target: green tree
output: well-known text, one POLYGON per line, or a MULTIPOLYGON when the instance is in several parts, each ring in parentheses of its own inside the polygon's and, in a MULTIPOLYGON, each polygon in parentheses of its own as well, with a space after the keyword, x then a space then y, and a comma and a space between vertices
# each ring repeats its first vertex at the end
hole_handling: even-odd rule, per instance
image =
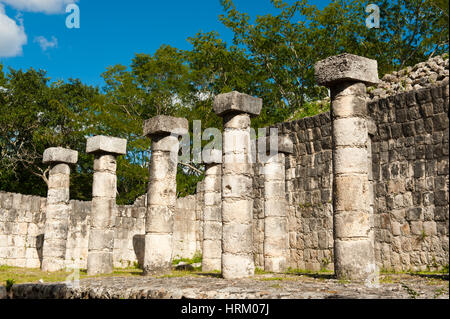
POLYGON ((90 121, 90 108, 98 94, 98 90, 84 85, 78 80, 70 80, 66 83, 60 82, 50 83, 44 71, 31 69, 26 71, 10 69, 8 74, 1 73, 0 105, 1 109, 0 118, 0 171, 1 189, 16 192, 45 196, 47 189, 46 183, 47 179, 48 167, 42 163, 42 154, 46 148, 58 146, 79 150, 80 158, 77 167, 73 170, 71 182, 72 186, 71 190, 73 198, 86 199, 90 197, 88 190, 91 184, 90 179, 90 159, 85 154, 85 137, 91 128, 90 121))
POLYGON ((340 0, 331 2, 321 10, 303 0, 294 2, 290 5, 283 0, 270 0, 280 13, 276 15, 269 14, 257 17, 253 23, 248 15, 238 11, 232 0, 220 0, 226 13, 220 17, 221 21, 234 32, 234 44, 244 48, 249 58, 265 75, 265 83, 261 86, 268 86, 272 94, 271 99, 265 99, 265 103, 271 104, 274 108, 284 102, 291 112, 310 106, 309 101, 326 96, 326 90, 317 86, 314 79, 314 65, 318 60, 341 53, 346 52, 368 57, 378 60, 380 75, 420 62, 434 54, 440 54, 448 50, 448 27, 443 24, 445 13, 432 5, 430 1, 416 0, 379 1, 381 21, 381 27, 369 29, 365 25, 365 9, 369 2, 358 0, 340 0))

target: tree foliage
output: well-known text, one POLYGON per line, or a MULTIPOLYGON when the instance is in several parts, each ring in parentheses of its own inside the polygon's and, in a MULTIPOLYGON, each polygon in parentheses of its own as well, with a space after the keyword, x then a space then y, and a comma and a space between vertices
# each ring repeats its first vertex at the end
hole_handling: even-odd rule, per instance
MULTIPOLYGON (((254 128, 263 127, 289 119, 312 115, 326 110, 326 104, 314 102, 327 96, 327 90, 315 84, 313 65, 319 60, 345 51, 377 60, 380 75, 412 65, 448 51, 448 0, 381 0, 376 2, 380 9, 380 29, 365 26, 367 0, 336 0, 320 9, 304 0, 294 1, 270 0, 277 14, 267 14, 253 18, 239 10, 232 0, 220 0, 225 12, 218 19, 234 33, 233 41, 227 44, 217 32, 200 32, 187 39, 192 46, 191 50, 182 50, 163 44, 154 54, 136 54, 129 66, 117 65, 107 68, 102 75, 105 85, 101 90, 84 84, 78 80, 51 82, 44 71, 31 69, 26 71, 10 69, 6 73, 0 63, 0 190, 45 196, 47 167, 42 164, 42 153, 47 147, 60 146, 79 150, 79 160, 71 175, 71 198, 89 200, 91 196, 93 155, 85 154, 86 137, 99 134, 127 138, 127 154, 118 158, 118 203, 131 203, 147 189, 151 140, 141 135, 143 121, 156 115, 163 114, 184 117, 189 120, 191 139, 194 120, 201 120, 203 129, 210 127, 222 128, 222 120, 211 110, 215 95, 235 90, 263 98, 262 114, 251 121, 254 128)), ((178 166, 177 195, 182 196, 194 193, 197 182, 202 179, 203 165, 190 163, 178 166)))

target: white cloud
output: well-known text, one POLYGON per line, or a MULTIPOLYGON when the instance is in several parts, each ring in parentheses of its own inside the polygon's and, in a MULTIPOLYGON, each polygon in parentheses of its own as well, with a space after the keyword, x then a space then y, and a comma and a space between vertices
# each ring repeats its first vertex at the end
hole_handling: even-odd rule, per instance
POLYGON ((0 3, 0 57, 13 57, 22 54, 22 48, 27 42, 27 37, 23 25, 21 24, 18 25, 14 20, 8 17, 5 13, 4 7, 0 3))
POLYGON ((58 44, 58 41, 56 37, 52 36, 51 40, 47 40, 44 36, 37 36, 39 37, 35 37, 34 42, 40 43, 39 44, 41 48, 44 52, 48 49, 51 48, 57 48, 58 44))
POLYGON ((42 12, 47 14, 51 14, 64 13, 66 5, 72 3, 78 2, 78 0, 0 0, 0 3, 4 3, 13 7, 18 10, 24 11, 37 12, 42 12))

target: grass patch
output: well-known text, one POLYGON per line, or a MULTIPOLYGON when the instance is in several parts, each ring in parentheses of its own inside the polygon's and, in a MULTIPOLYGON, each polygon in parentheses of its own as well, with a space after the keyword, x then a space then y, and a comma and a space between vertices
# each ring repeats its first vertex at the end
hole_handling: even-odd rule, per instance
POLYGON ((175 265, 179 264, 180 262, 184 262, 188 264, 202 263, 202 254, 198 251, 197 251, 192 258, 177 258, 173 259, 172 264, 175 265))
POLYGON ((268 272, 260 268, 256 267, 255 270, 255 275, 257 275, 270 274, 270 272, 268 272))
POLYGON ((274 284, 270 286, 272 288, 281 289, 284 287, 282 285, 278 284, 274 284))
POLYGON ((449 274, 449 267, 450 266, 446 265, 440 270, 434 271, 429 270, 417 271, 410 270, 402 271, 398 271, 383 269, 385 268, 380 269, 380 274, 398 274, 417 275, 442 275, 449 274))
MULTIPOLYGON (((61 271, 53 272, 45 272, 40 269, 19 268, 17 267, 6 266, 2 265, 4 266, 0 266, 0 284, 4 283, 8 280, 13 280, 14 284, 29 283, 37 282, 41 279, 45 282, 64 282, 68 276, 72 274, 72 272, 61 271)), ((88 276, 85 269, 80 269, 80 279, 87 278, 105 277, 120 276, 127 276, 140 275, 142 272, 142 270, 134 268, 129 268, 121 269, 115 268, 112 274, 104 274, 92 276, 88 276)))
POLYGON ((268 277, 259 279, 261 281, 282 281, 287 279, 288 278, 278 277, 268 277))
POLYGON ((390 284, 394 283, 394 282, 391 276, 387 275, 388 276, 380 276, 379 282, 382 284, 390 284))
POLYGON ((194 277, 198 277, 200 276, 196 273, 191 271, 185 270, 173 270, 171 273, 155 277, 158 278, 170 278, 185 277, 190 276, 194 277))
POLYGON ((298 269, 288 268, 288 271, 287 269, 286 274, 307 275, 311 275, 328 274, 332 274, 335 273, 331 270, 330 270, 323 268, 319 271, 315 271, 303 269, 298 269))

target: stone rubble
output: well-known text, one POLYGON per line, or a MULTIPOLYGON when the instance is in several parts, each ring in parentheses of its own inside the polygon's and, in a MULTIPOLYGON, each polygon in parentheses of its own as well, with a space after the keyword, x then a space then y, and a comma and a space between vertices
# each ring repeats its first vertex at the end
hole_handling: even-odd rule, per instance
POLYGON ((379 84, 375 86, 368 87, 367 91, 370 99, 386 98, 389 96, 401 93, 437 85, 447 83, 449 78, 449 59, 448 54, 444 55, 432 57, 428 60, 392 73, 384 75, 379 84))

